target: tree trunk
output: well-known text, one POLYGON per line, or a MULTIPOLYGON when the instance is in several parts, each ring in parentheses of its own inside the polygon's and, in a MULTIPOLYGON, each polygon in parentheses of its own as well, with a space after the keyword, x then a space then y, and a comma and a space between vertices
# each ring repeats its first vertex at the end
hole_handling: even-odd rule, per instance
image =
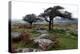
POLYGON ((49 32, 51 29, 51 19, 49 22, 49 32))
POLYGON ((30 27, 32 28, 32 23, 30 23, 30 27))
POLYGON ((52 25, 51 26, 53 30, 53 19, 51 23, 52 25))
POLYGON ((50 17, 49 26, 49 31, 53 29, 53 19, 54 18, 50 17))

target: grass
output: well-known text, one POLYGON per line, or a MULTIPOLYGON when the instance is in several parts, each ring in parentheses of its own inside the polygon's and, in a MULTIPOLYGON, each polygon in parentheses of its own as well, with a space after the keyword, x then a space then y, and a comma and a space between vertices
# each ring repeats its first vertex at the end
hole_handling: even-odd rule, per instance
POLYGON ((66 38, 62 37, 60 37, 59 39, 58 37, 59 42, 59 46, 55 48, 53 47, 48 50, 59 50, 72 49, 77 49, 78 47, 78 45, 77 40, 73 39, 66 38))
POLYGON ((34 43, 32 42, 26 43, 28 44, 21 42, 17 42, 19 43, 15 43, 16 48, 35 48, 34 43))
MULTIPOLYGON (((54 27, 54 29, 50 31, 48 31, 48 34, 55 36, 58 36, 59 46, 55 48, 53 47, 48 50, 58 50, 71 49, 77 49, 78 47, 78 34, 73 31, 78 28, 76 27, 78 26, 71 24, 73 25, 58 26, 60 25, 54 25, 53 29, 54 27)), ((14 31, 21 32, 25 31, 31 34, 32 38, 34 38, 40 35, 40 33, 35 30, 33 29, 35 28, 31 29, 27 29, 22 28, 18 29, 11 30, 14 31)), ((32 43, 25 44, 25 43, 20 42, 16 44, 16 47, 19 48, 27 48, 25 47, 30 48, 28 47, 32 48, 36 48, 36 46, 32 43)), ((45 25, 43 26, 46 28, 49 26, 45 25)))
POLYGON ((63 37, 59 38, 60 44, 60 48, 63 49, 76 49, 77 47, 77 40, 68 38, 63 38, 65 37, 61 38, 63 37))
POLYGON ((48 50, 56 50, 54 49, 58 50, 69 49, 77 49, 78 47, 78 38, 76 37, 78 37, 77 33, 74 32, 70 30, 67 30, 70 32, 66 32, 66 30, 62 29, 54 29, 50 31, 50 34, 53 34, 54 36, 54 34, 58 36, 59 44, 59 46, 55 48, 53 47, 50 49, 48 50))

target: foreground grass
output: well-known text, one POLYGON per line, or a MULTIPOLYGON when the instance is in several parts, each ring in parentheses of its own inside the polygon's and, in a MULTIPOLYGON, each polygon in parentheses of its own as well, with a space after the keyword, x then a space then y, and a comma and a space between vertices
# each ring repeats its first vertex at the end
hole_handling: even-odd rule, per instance
POLYGON ((54 34, 58 36, 59 46, 55 48, 53 47, 49 49, 52 50, 56 50, 54 49, 58 50, 71 49, 77 49, 78 47, 78 35, 74 32, 70 30, 69 29, 67 33, 66 31, 68 30, 60 29, 54 29, 48 33, 55 35, 54 34))
MULTIPOLYGON (((54 29, 52 31, 48 31, 48 34, 53 35, 58 37, 58 39, 56 39, 60 42, 59 43, 58 42, 59 46, 50 48, 49 50, 58 50, 71 49, 77 49, 78 47, 78 34, 73 30, 77 29, 77 26, 75 25, 68 25, 64 26, 54 25, 54 29)), ((33 29, 27 29, 21 28, 19 29, 14 29, 13 31, 21 32, 25 31, 31 34, 32 38, 34 38, 40 35, 41 34, 37 32, 33 29)), ((30 48, 36 48, 34 44, 33 43, 33 42, 26 44, 22 42, 17 43, 15 44, 16 46, 16 48, 27 48, 25 47, 30 48)), ((49 26, 45 25, 43 26, 47 28, 49 26)))
POLYGON ((77 40, 68 38, 61 37, 63 38, 59 38, 60 44, 60 48, 63 49, 76 49, 77 47, 77 43, 78 45, 77 40))

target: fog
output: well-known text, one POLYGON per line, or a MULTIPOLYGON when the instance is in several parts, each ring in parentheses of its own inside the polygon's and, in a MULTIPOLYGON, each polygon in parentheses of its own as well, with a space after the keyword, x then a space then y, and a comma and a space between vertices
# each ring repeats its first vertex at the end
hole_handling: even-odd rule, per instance
POLYGON ((65 4, 56 4, 52 3, 54 4, 50 3, 41 3, 37 2, 39 3, 33 2, 17 2, 13 1, 12 4, 12 12, 11 10, 12 16, 11 18, 12 20, 17 19, 22 19, 25 15, 35 13, 33 14, 40 15, 38 14, 43 13, 44 10, 50 7, 56 6, 59 5, 65 8, 65 10, 69 11, 70 12, 71 12, 73 17, 76 18, 78 17, 78 9, 77 5, 73 5, 65 4))

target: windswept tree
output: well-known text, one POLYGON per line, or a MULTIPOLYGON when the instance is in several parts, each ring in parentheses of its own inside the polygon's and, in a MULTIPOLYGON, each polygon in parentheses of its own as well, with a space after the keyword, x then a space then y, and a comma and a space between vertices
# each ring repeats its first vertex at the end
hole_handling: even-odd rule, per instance
POLYGON ((43 21, 43 20, 39 18, 39 17, 34 14, 30 14, 26 15, 23 19, 25 21, 29 23, 30 25, 31 28, 33 23, 33 22, 42 21, 43 21))
POLYGON ((55 7, 50 7, 45 10, 43 14, 42 12, 39 16, 44 17, 47 22, 49 22, 49 30, 52 30, 53 26, 53 19, 57 16, 58 16, 65 19, 65 18, 70 19, 72 20, 71 15, 73 14, 67 11, 62 11, 65 9, 63 7, 59 6, 53 6, 55 7))

